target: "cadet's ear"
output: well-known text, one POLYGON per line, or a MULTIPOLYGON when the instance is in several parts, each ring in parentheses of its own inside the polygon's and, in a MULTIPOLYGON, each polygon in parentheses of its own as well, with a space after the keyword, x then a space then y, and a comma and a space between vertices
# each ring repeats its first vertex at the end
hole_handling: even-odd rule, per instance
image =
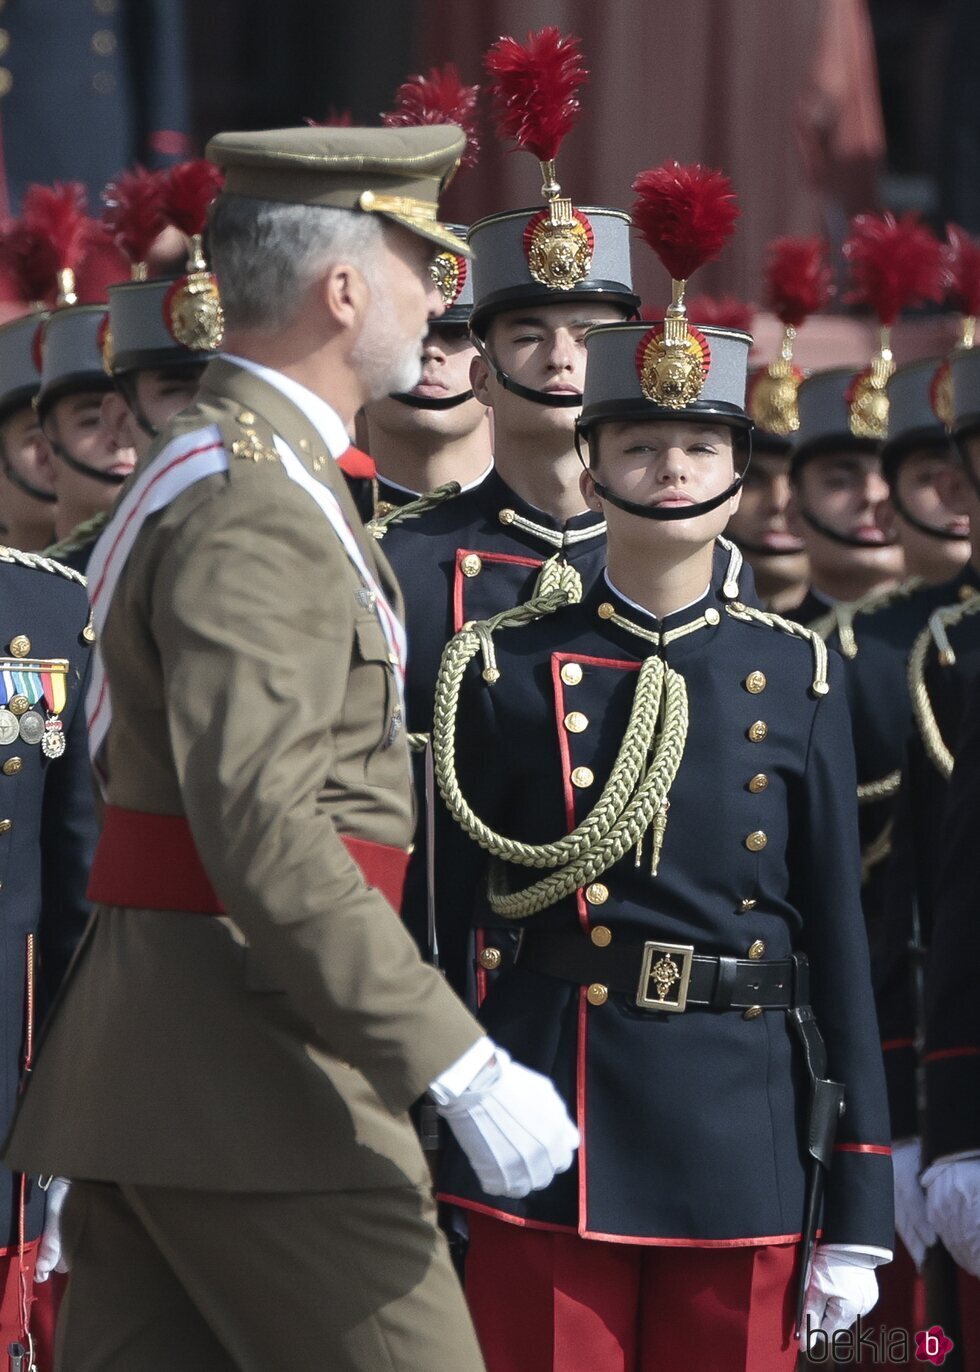
POLYGON ((486 407, 490 407, 493 399, 489 387, 490 369, 481 353, 477 351, 471 360, 469 370, 470 384, 476 398, 486 407))
POLYGON ((588 507, 595 512, 602 512, 602 505, 595 488, 595 482, 590 468, 583 468, 579 478, 580 492, 588 507))
POLYGON ((39 470, 56 491, 57 489, 61 466, 54 458, 49 441, 43 430, 39 430, 36 442, 37 462, 39 470))

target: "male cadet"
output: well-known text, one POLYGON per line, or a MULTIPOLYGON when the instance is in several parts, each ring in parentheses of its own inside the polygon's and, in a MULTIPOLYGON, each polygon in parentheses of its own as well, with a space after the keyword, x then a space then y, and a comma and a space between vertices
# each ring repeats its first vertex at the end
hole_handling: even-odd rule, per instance
MULTIPOLYGON (((96 839, 95 806, 86 741, 82 699, 89 658, 88 600, 81 575, 38 555, 0 546, 0 938, 2 957, 0 1030, 2 1034, 0 1127, 5 1135, 14 1113, 20 1079, 30 1071, 37 1028, 61 979, 88 916, 85 890, 96 839)), ((56 1220, 65 1187, 56 1181, 44 1186, 17 1167, 0 1172, 0 1356, 5 1362, 11 1342, 45 1348, 50 1342, 56 1296, 53 1283, 32 1293, 32 1282, 45 1282, 61 1259, 56 1220)), ((51 1365, 39 1354, 40 1366, 51 1365)))
POLYGON ((6 526, 5 538, 9 545, 27 551, 36 551, 47 547, 53 540, 56 496, 41 456, 43 441, 32 401, 41 383, 37 349, 38 335, 45 316, 42 311, 33 312, 0 327, 0 514, 6 526))
MULTIPOLYGON (((216 136, 207 152, 228 174, 210 217, 210 243, 226 316, 225 357, 209 364, 195 405, 163 431, 101 538, 91 565, 99 658, 90 699, 91 744, 106 798, 105 825, 89 888, 97 911, 48 1029, 7 1148, 10 1163, 75 1178, 64 1215, 72 1272, 58 1336, 64 1372, 262 1372, 278 1364, 302 1371, 480 1369, 482 1364, 435 1218, 425 1164, 406 1110, 429 1086, 490 1191, 520 1196, 569 1166, 578 1136, 548 1083, 496 1050, 435 970, 423 964, 396 914, 413 812, 400 692, 405 648, 397 586, 359 520, 335 460, 348 448, 346 429, 363 403, 414 385, 428 316, 443 308, 429 271, 433 245, 466 251, 437 221, 437 194, 459 158, 463 137, 452 125, 400 130, 312 128, 216 136)), ((206 327, 215 294, 202 272, 196 295, 206 327)))
MULTIPOLYGON (((468 259, 447 249, 436 256, 432 268, 446 308, 440 318, 432 323, 424 341, 422 378, 413 390, 389 396, 365 408, 369 450, 378 471, 378 514, 383 514, 453 480, 465 493, 486 478, 493 464, 489 411, 474 395, 469 371, 477 353, 468 331, 473 302, 473 278, 468 259)), ((468 231, 461 225, 449 225, 451 231, 464 240, 468 231)))
MULTIPOLYGON (((577 605, 554 593, 460 633, 447 648, 437 688, 435 746, 440 788, 456 819, 492 856, 489 903, 523 932, 517 963, 502 969, 480 1012, 502 1043, 549 1075, 577 1118, 583 1142, 575 1169, 521 1202, 495 1202, 451 1143, 440 1193, 468 1211, 467 1292, 489 1372, 604 1372, 689 1367, 721 1372, 775 1372, 795 1366, 794 1314, 805 1296, 805 1326, 821 1346, 875 1303, 874 1266, 889 1259, 893 1236, 887 1112, 861 916, 852 752, 840 664, 809 631, 731 598, 713 552, 738 495, 752 425, 743 407, 749 335, 687 323, 675 258, 673 303, 663 323, 620 323, 591 329, 581 428, 589 443, 583 495, 608 523, 608 570, 577 605), (820 1191, 826 1196, 820 1243, 810 1263, 820 1191)), ((640 178, 635 223, 655 193, 640 178)))
POLYGON ((839 601, 849 602, 896 584, 903 571, 902 552, 884 512, 889 492, 881 470, 879 437, 872 437, 852 401, 861 375, 845 368, 814 373, 802 381, 798 390, 799 424, 790 461, 791 499, 787 518, 790 530, 803 541, 809 561, 810 585, 800 604, 785 610, 788 616, 804 624, 812 624, 839 601))
POLYGON ((779 612, 799 605, 806 594, 809 572, 804 542, 786 523, 790 500, 790 456, 799 423, 797 392, 805 373, 792 360, 797 332, 807 318, 828 303, 831 277, 826 246, 822 239, 783 237, 771 243, 765 271, 766 303, 784 326, 778 357, 749 376, 746 405, 753 420, 753 461, 745 474, 739 506, 730 520, 729 533, 747 557, 755 575, 759 595, 767 606, 779 612))

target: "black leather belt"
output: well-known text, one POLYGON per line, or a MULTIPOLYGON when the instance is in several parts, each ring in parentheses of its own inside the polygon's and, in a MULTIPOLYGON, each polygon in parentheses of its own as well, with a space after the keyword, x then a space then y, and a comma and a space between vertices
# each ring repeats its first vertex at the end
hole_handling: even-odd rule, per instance
POLYGON ((689 1005, 714 1009, 789 1009, 807 1001, 807 991, 798 970, 803 958, 762 961, 694 954, 693 946, 650 941, 641 944, 612 941, 606 946, 598 946, 587 934, 525 930, 517 960, 519 964, 546 975, 587 986, 595 986, 632 996, 641 1009, 682 1013, 689 1005))

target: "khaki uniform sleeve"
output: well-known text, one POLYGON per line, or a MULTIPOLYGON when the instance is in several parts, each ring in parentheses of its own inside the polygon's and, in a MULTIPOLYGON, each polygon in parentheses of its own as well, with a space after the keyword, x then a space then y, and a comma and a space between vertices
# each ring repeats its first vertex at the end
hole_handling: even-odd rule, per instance
POLYGON ((192 511, 160 560, 152 588, 152 627, 164 674, 167 722, 184 808, 204 866, 228 914, 241 929, 267 977, 283 991, 326 1050, 360 1070, 392 1109, 403 1109, 482 1035, 480 1027, 434 969, 424 964, 399 919, 378 890, 368 887, 337 833, 345 770, 354 769, 362 786, 387 735, 381 667, 351 696, 351 672, 358 664, 359 582, 335 533, 310 499, 276 464, 245 468, 233 463, 229 478, 192 511), (344 735, 372 737, 372 747, 352 758, 344 753, 344 735))

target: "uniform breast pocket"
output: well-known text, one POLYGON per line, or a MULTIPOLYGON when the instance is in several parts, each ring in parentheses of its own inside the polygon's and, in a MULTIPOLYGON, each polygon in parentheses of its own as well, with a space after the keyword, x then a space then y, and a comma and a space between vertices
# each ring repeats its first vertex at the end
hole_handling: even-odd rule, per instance
POLYGON ((376 619, 366 618, 355 621, 355 659, 352 683, 354 707, 363 715, 380 726, 380 735, 375 750, 389 748, 397 736, 402 724, 395 663, 385 635, 376 619))

